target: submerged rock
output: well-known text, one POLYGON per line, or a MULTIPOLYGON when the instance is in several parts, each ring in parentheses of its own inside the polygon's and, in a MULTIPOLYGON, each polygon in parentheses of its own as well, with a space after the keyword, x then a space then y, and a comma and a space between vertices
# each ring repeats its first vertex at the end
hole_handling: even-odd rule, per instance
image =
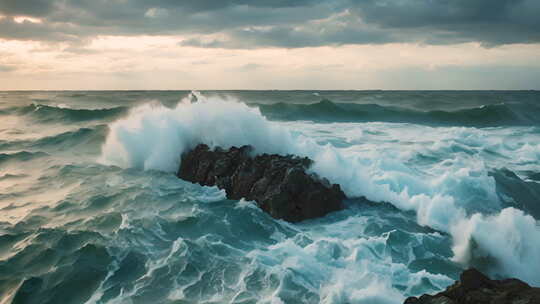
POLYGON ((470 269, 463 272, 460 277, 460 281, 455 283, 444 291, 435 295, 423 295, 419 298, 413 297, 408 298, 404 304, 540 304, 540 288, 534 288, 523 282, 516 279, 492 280, 477 270, 475 269, 470 269))
POLYGON ((346 197, 338 184, 331 185, 326 179, 305 171, 313 164, 312 160, 291 155, 285 156, 273 154, 267 154, 252 156, 252 150, 251 146, 233 147, 228 150, 217 148, 212 151, 207 145, 201 144, 192 150, 182 155, 182 160, 177 176, 185 180, 207 186, 216 186, 225 190, 229 199, 244 199, 256 201, 260 208, 275 218, 295 222, 326 215, 330 212, 342 209, 342 200, 346 197))

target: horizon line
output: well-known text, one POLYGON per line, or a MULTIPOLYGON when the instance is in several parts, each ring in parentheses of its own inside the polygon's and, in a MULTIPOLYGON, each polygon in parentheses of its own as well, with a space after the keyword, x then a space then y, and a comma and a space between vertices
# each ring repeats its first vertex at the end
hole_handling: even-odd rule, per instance
POLYGON ((356 91, 360 92, 365 91, 434 91, 432 92, 441 91, 494 91, 492 92, 501 91, 540 91, 540 88, 536 89, 0 89, 0 92, 73 92, 81 91, 94 92, 107 92, 130 91, 137 91, 141 92, 150 91, 161 91, 165 92, 184 91, 214 91, 212 92, 221 91, 284 91, 282 92, 291 91, 318 91, 322 92, 339 91, 356 91))

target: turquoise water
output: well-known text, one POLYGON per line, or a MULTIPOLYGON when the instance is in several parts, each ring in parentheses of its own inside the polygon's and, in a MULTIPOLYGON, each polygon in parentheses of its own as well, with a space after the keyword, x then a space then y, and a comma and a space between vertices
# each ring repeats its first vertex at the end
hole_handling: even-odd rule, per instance
POLYGON ((540 264, 531 262, 540 257, 540 92, 461 91, 241 91, 209 92, 117 91, 113 92, 0 92, 0 303, 402 303, 406 297, 439 291, 452 283, 466 266, 476 266, 493 276, 512 276, 540 286, 540 264), (312 170, 341 185, 349 197, 346 209, 319 219, 292 224, 270 218, 251 202, 228 200, 221 190, 191 184, 175 178, 181 152, 200 142, 213 146, 252 144, 256 151, 310 156, 316 162, 312 170))

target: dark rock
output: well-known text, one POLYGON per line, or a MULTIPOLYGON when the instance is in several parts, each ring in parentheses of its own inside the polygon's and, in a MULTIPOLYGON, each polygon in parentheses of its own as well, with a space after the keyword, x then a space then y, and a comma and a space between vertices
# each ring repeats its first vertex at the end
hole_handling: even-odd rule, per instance
POLYGON ((516 279, 496 280, 492 280, 474 268, 465 271, 460 275, 460 280, 449 287, 444 291, 435 295, 423 295, 419 298, 413 297, 406 299, 405 304, 540 304, 540 288, 534 288, 523 282, 516 279))
POLYGON ((309 159, 290 155, 286 156, 265 154, 252 157, 252 150, 251 146, 233 147, 228 150, 217 148, 212 151, 207 145, 201 144, 190 151, 183 154, 181 164, 177 176, 185 180, 207 186, 216 186, 226 191, 228 198, 233 199, 243 198, 255 201, 265 212, 269 213, 272 217, 292 222, 323 216, 330 212, 342 209, 342 200, 346 197, 338 185, 331 185, 326 179, 305 172, 313 162, 309 159))

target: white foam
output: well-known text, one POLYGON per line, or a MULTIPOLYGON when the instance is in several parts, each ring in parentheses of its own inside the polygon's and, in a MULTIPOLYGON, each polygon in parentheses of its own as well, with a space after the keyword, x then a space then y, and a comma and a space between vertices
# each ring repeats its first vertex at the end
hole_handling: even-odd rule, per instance
POLYGON ((519 277, 531 283, 540 282, 540 269, 531 266, 540 254, 540 230, 536 221, 522 212, 511 208, 502 210, 496 193, 494 180, 488 173, 484 149, 495 149, 499 153, 522 153, 525 159, 538 159, 539 139, 522 138, 520 145, 502 144, 499 138, 504 135, 516 139, 512 134, 501 134, 501 129, 481 130, 470 128, 431 128, 405 124, 359 123, 318 125, 304 122, 278 123, 267 121, 258 110, 236 101, 210 98, 197 94, 179 103, 174 109, 159 105, 143 105, 133 110, 129 116, 110 125, 110 132, 103 147, 101 161, 107 164, 173 172, 177 170, 182 152, 200 143, 226 148, 251 144, 257 153, 264 152, 286 154, 291 153, 312 158, 315 162, 312 170, 340 185, 349 197, 365 196, 372 201, 386 201, 404 210, 416 211, 418 223, 451 233, 455 240, 454 252, 457 260, 466 264, 471 261, 471 239, 479 245, 484 255, 489 255, 498 261, 492 272, 519 277), (408 161, 418 153, 429 155, 447 155, 447 160, 426 165, 408 166, 408 161), (328 142, 331 136, 337 139, 345 139, 351 146, 344 148, 337 148, 328 142), (475 212, 488 212, 498 214, 488 218, 475 212), (321 130, 327 131, 324 136, 317 138, 321 130))
POLYGON ((180 103, 173 109, 167 108, 161 105, 147 104, 137 107, 125 118, 117 121, 110 125, 110 131, 102 150, 101 162, 125 167, 130 167, 159 170, 172 172, 177 170, 181 153, 199 143, 206 143, 212 147, 220 146, 225 148, 250 144, 256 147, 258 151, 281 153, 287 152, 287 148, 291 143, 290 133, 280 127, 269 124, 258 111, 238 102, 207 99, 199 97, 197 102, 192 103, 187 99, 180 103))
POLYGON ((536 286, 540 286, 540 265, 537 261, 540 256, 540 227, 537 222, 532 216, 526 215, 523 211, 512 208, 506 208, 496 215, 492 216, 485 216, 477 213, 470 218, 461 220, 458 224, 451 228, 454 244, 453 250, 455 254, 454 260, 467 264, 477 258, 492 258, 498 263, 498 267, 494 269, 494 273, 507 274, 518 277, 536 286), (474 238, 474 243, 470 241, 474 238))

